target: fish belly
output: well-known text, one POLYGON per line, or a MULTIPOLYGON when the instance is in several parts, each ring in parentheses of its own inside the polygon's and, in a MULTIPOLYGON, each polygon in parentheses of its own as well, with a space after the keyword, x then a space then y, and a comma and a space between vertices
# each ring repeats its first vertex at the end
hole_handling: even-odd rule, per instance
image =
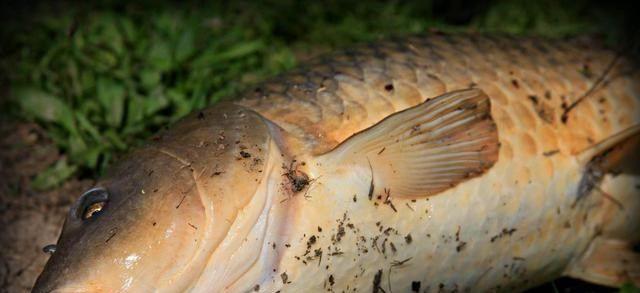
MULTIPOLYGON (((376 192, 369 201, 365 173, 350 178, 343 174, 321 180, 307 196, 290 200, 296 215, 289 219, 296 224, 278 243, 283 255, 271 282, 266 282, 276 290, 283 290, 287 292, 332 290, 337 291, 371 291, 377 285, 386 291, 407 292, 418 283, 428 291, 461 291, 514 290, 527 288, 558 277, 573 259, 579 257, 594 237, 602 230, 606 213, 615 209, 614 205, 601 196, 592 195, 576 203, 576 192, 581 175, 575 165, 550 174, 535 171, 545 163, 533 162, 519 166, 507 162, 498 164, 485 176, 470 181, 433 197, 415 200, 386 198, 384 191, 376 192), (284 284, 279 278, 285 272, 290 283, 284 284)), ((627 177, 628 181, 640 183, 640 177, 627 177)))

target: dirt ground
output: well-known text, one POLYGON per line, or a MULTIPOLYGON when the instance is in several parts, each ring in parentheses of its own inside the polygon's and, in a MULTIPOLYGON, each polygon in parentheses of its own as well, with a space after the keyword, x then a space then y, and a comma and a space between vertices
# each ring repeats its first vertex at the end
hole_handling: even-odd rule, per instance
POLYGON ((41 250, 44 245, 55 243, 69 206, 81 192, 93 183, 88 180, 83 181, 73 180, 54 190, 40 192, 32 190, 29 186, 29 182, 32 177, 43 170, 52 162, 60 158, 55 147, 43 135, 42 130, 33 124, 0 121, 0 261, 0 292, 28 292, 49 257, 41 250))

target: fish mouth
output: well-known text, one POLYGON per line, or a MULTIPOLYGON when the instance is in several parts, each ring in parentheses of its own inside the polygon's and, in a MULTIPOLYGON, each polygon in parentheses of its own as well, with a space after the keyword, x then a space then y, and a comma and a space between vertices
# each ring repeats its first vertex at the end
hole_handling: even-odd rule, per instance
MULTIPOLYGON (((97 293, 118 292, 129 291, 128 288, 122 287, 119 289, 115 289, 110 286, 104 286, 104 284, 98 284, 91 282, 87 283, 82 283, 68 284, 49 286, 48 285, 42 286, 36 285, 31 292, 34 293, 97 293)), ((144 284, 142 285, 138 284, 135 292, 154 292, 158 289, 152 284, 144 284)))
POLYGON ((80 293, 97 292, 101 292, 103 291, 99 290, 84 288, 70 287, 72 288, 67 288, 55 289, 51 291, 48 292, 52 293, 80 293))
POLYGON ((87 293, 112 292, 112 290, 106 290, 103 285, 95 282, 83 282, 77 281, 73 282, 60 282, 57 280, 48 278, 42 279, 42 274, 36 282, 34 286, 31 291, 33 293, 87 293))
POLYGON ((71 285, 69 286, 63 286, 63 287, 44 290, 41 289, 37 286, 33 288, 32 293, 89 293, 108 292, 100 288, 95 286, 85 285, 71 285))

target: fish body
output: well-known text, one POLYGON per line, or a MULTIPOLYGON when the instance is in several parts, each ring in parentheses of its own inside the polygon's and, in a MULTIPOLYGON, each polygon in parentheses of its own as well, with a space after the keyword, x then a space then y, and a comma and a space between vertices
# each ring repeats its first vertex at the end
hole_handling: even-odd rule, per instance
MULTIPOLYGON (((68 219, 56 252, 36 285, 35 292, 75 290, 79 291, 302 292, 411 292, 506 291, 523 290, 565 274, 611 285, 638 280, 639 258, 627 248, 640 239, 640 182, 636 160, 612 147, 635 135, 640 124, 640 74, 634 61, 584 41, 549 41, 544 39, 439 34, 380 42, 312 60, 309 64, 256 87, 234 102, 192 114, 137 152, 98 184, 113 196, 97 219, 68 219), (120 197, 137 212, 120 212, 133 223, 124 225, 113 207, 120 197), (626 251, 625 264, 613 265, 599 259, 608 252, 611 260, 626 251), (604 166, 614 155, 622 153, 614 172, 604 166), (124 236, 111 236, 115 227, 124 236), (159 214, 167 215, 161 224, 159 214)), ((81 199, 69 215, 86 212, 81 199)))

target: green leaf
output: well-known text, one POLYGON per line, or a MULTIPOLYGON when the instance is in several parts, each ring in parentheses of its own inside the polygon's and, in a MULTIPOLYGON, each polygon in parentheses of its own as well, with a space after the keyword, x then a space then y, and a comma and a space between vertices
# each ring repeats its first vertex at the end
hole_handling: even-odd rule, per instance
MULTIPOLYGON (((143 106, 145 117, 148 116, 156 115, 156 111, 157 112, 163 109, 169 105, 170 101, 163 92, 162 88, 158 87, 150 93, 149 97, 143 98, 143 106)), ((184 99, 184 97, 181 98, 184 99)))
POLYGON ((96 76, 93 71, 87 70, 83 70, 80 75, 79 78, 79 82, 82 86, 84 90, 94 88, 95 86, 96 80, 96 76))
POLYGON ((619 291, 621 293, 640 293, 640 288, 639 288, 634 285, 630 283, 627 283, 622 286, 619 291))
POLYGON ((76 172, 78 166, 70 165, 68 164, 66 158, 61 158, 63 159, 58 160, 54 165, 50 166, 44 171, 37 175, 31 183, 32 188, 41 191, 55 187, 59 185, 63 182, 69 178, 76 172))
POLYGON ((43 122, 51 122, 56 123, 64 127, 69 133, 77 133, 72 111, 67 104, 58 98, 38 89, 30 87, 23 87, 15 90, 13 95, 23 111, 29 116, 43 122))
POLYGON ((72 135, 68 137, 68 151, 71 162, 79 163, 83 163, 83 156, 87 149, 87 145, 83 138, 79 135, 72 135))
POLYGON ((277 71, 281 71, 289 69, 295 66, 296 60, 294 53, 289 48, 283 47, 285 48, 280 48, 276 50, 269 55, 267 60, 266 60, 268 68, 273 68, 277 70, 277 71))
POLYGON ((126 150, 127 146, 122 140, 116 132, 112 130, 109 130, 105 132, 105 136, 115 147, 121 151, 126 150))
POLYGON ((82 95, 82 87, 80 83, 79 82, 78 69, 77 64, 74 60, 70 59, 67 59, 67 64, 66 68, 67 74, 70 80, 70 88, 73 96, 77 98, 81 97, 82 95))
POLYGON ((210 66, 235 59, 245 57, 262 49, 265 48, 264 42, 260 40, 255 41, 242 42, 225 51, 221 52, 207 52, 198 58, 192 64, 197 67, 206 66, 210 66))
POLYGON ((76 111, 75 116, 77 121, 80 129, 87 132, 95 142, 100 142, 102 139, 96 127, 87 119, 83 113, 77 112, 76 111))
POLYGON ((93 147, 84 152, 83 157, 83 162, 88 168, 95 169, 97 166, 98 161, 99 157, 103 150, 104 149, 100 146, 95 146, 93 147))
POLYGON ((140 126, 144 124, 143 122, 145 107, 143 98, 138 96, 134 94, 130 94, 131 98, 128 101, 126 127, 140 126))
POLYGON ((98 100, 105 111, 105 119, 108 125, 116 128, 120 126, 121 124, 124 112, 124 105, 126 93, 125 88, 121 83, 116 82, 116 81, 106 77, 103 77, 98 79, 96 88, 98 100))
POLYGON ((120 31, 124 37, 127 41, 132 42, 136 41, 138 34, 138 29, 133 23, 129 17, 120 17, 118 20, 119 27, 120 31))
POLYGON ((167 95, 172 102, 175 107, 176 107, 175 114, 171 117, 174 122, 181 117, 189 113, 193 110, 193 106, 191 102, 186 97, 183 93, 177 90, 174 89, 167 91, 167 95))
POLYGON ((118 63, 118 58, 113 51, 106 49, 102 49, 98 47, 93 47, 85 52, 90 62, 96 69, 100 71, 107 72, 113 69, 118 63))
POLYGON ((165 40, 160 39, 154 41, 149 49, 147 57, 148 65, 152 66, 159 70, 164 71, 170 70, 172 66, 171 57, 171 52, 170 47, 165 40))
POLYGON ((141 84, 145 89, 150 90, 156 87, 160 84, 161 78, 161 72, 157 70, 145 68, 140 70, 139 75, 141 83, 141 84))
POLYGON ((178 40, 176 45, 174 54, 174 58, 177 64, 179 64, 183 62, 190 57, 195 53, 195 34, 193 29, 188 29, 183 31, 178 40))
POLYGON ((121 34, 116 23, 116 19, 112 15, 108 14, 97 20, 98 24, 95 35, 96 39, 96 43, 107 46, 113 50, 115 54, 120 55, 124 50, 122 35, 121 34))

